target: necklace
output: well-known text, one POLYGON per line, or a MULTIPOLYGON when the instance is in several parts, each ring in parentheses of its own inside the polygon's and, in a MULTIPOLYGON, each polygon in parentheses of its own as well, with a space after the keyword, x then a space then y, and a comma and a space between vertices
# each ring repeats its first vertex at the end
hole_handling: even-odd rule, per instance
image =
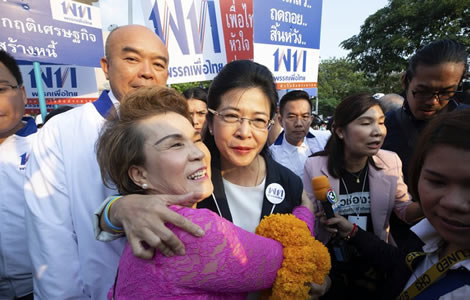
POLYGON ((257 163, 257 171, 256 175, 255 182, 254 186, 257 186, 258 182, 258 178, 260 170, 259 156, 256 157, 257 163))
POLYGON ((359 171, 357 175, 355 174, 357 173, 352 173, 348 171, 345 169, 344 169, 347 173, 351 175, 355 178, 356 178, 356 183, 360 184, 359 183, 361 182, 361 178, 360 178, 362 173, 365 168, 366 170, 367 165, 366 167, 359 171))
MULTIPOLYGON (((351 203, 350 207, 351 209, 358 217, 360 215, 361 209, 361 203, 359 200, 359 206, 356 212, 351 203)), ((341 181, 344 186, 347 196, 348 199, 351 199, 352 196, 350 195, 346 184, 343 178, 341 176, 341 181)), ((363 197, 364 190, 366 181, 366 179, 368 172, 368 168, 366 168, 365 176, 364 177, 364 181, 362 187, 361 193, 361 197, 363 197)), ((358 183, 361 181, 355 181, 358 183)), ((350 174, 352 175, 351 172, 350 174)), ((362 173, 362 170, 361 171, 362 173)))

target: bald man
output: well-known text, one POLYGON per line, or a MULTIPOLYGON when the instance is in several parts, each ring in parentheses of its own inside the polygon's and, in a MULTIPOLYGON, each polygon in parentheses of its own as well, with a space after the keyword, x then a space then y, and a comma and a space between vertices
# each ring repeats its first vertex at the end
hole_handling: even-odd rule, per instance
POLYGON ((118 192, 104 186, 101 179, 99 167, 96 160, 95 143, 106 117, 117 108, 124 95, 142 86, 165 86, 168 76, 168 51, 156 34, 144 26, 131 25, 118 28, 111 32, 106 42, 105 57, 101 59, 101 65, 112 90, 103 92, 97 101, 83 105, 53 118, 42 128, 33 147, 26 176, 25 195, 27 203, 26 216, 29 247, 35 273, 34 282, 34 299, 106 299, 106 295, 114 280, 118 263, 125 241, 121 239, 108 243, 96 242, 93 232, 93 212, 105 198, 118 192))

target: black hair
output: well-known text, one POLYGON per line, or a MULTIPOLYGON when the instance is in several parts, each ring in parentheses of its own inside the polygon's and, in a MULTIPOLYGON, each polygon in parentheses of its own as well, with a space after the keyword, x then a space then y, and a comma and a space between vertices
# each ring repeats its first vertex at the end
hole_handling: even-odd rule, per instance
MULTIPOLYGON (((343 169, 345 164, 345 152, 344 141, 340 139, 335 130, 339 128, 346 128, 347 125, 356 119, 372 107, 378 106, 383 110, 379 102, 369 94, 364 93, 360 93, 345 97, 336 108, 333 118, 332 133, 325 147, 325 150, 314 154, 314 156, 328 156, 327 168, 329 173, 335 178, 339 178, 341 173, 341 169, 343 169)), ((380 169, 376 165, 371 157, 369 157, 368 162, 377 169, 380 169)))
POLYGON ((183 90, 183 95, 187 100, 191 99, 195 99, 200 100, 206 103, 207 103, 207 93, 203 88, 197 87, 193 87, 195 88, 190 88, 184 91, 183 90))
MULTIPOLYGON (((214 79, 209 87, 208 98, 208 108, 215 110, 220 106, 222 96, 230 90, 238 88, 260 88, 270 101, 270 109, 269 116, 271 120, 276 112, 276 107, 278 100, 278 95, 272 74, 268 68, 255 62, 248 60, 237 60, 226 64, 214 79)), ((206 131, 203 135, 205 144, 209 149, 214 159, 218 159, 219 151, 216 146, 214 137, 206 131)), ((267 144, 266 142, 261 152, 262 155, 269 155, 267 144)), ((206 118, 209 125, 213 120, 213 115, 209 113, 206 118)))
POLYGON ((14 57, 10 55, 10 54, 3 50, 0 50, 0 62, 3 63, 14 77, 18 85, 23 85, 23 81, 21 73, 18 65, 14 57))
POLYGON ((281 98, 279 108, 280 106, 280 114, 282 115, 285 105, 290 101, 298 100, 300 99, 304 99, 309 103, 310 109, 310 113, 312 109, 312 104, 309 97, 308 93, 302 90, 294 90, 287 93, 281 98))
POLYGON ((408 65, 405 76, 405 83, 406 89, 416 73, 416 70, 419 65, 432 66, 450 62, 457 63, 462 63, 464 66, 464 71, 462 75, 461 80, 465 77, 468 67, 467 56, 468 56, 464 45, 452 39, 441 40, 435 41, 418 50, 411 58, 408 65))

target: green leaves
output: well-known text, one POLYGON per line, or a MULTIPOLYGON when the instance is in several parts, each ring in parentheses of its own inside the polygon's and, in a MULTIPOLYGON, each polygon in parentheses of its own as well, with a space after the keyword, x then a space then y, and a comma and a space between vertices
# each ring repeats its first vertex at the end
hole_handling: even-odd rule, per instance
POLYGON ((350 94, 361 92, 367 92, 372 94, 379 91, 375 91, 373 86, 371 86, 369 81, 364 72, 359 71, 355 71, 356 66, 351 60, 344 58, 323 60, 319 63, 318 85, 319 109, 319 114, 323 114, 325 116, 329 116, 333 114, 334 110, 341 99, 350 94))
POLYGON ((453 38, 464 44, 470 51, 470 0, 390 0, 388 5, 367 18, 358 35, 352 37, 340 43, 344 49, 351 50, 348 58, 355 62, 355 70, 361 71, 377 85, 382 85, 390 79, 390 74, 397 75, 406 69, 408 58, 415 53, 417 49, 435 40, 446 38, 453 38))

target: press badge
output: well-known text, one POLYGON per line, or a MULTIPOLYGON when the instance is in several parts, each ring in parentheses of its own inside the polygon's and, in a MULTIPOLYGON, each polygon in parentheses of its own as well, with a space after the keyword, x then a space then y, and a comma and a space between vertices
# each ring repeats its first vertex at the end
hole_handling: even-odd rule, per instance
POLYGON ((367 231, 367 216, 358 216, 352 215, 354 216, 349 215, 351 216, 348 216, 348 221, 352 223, 354 223, 363 230, 366 231, 367 231))

